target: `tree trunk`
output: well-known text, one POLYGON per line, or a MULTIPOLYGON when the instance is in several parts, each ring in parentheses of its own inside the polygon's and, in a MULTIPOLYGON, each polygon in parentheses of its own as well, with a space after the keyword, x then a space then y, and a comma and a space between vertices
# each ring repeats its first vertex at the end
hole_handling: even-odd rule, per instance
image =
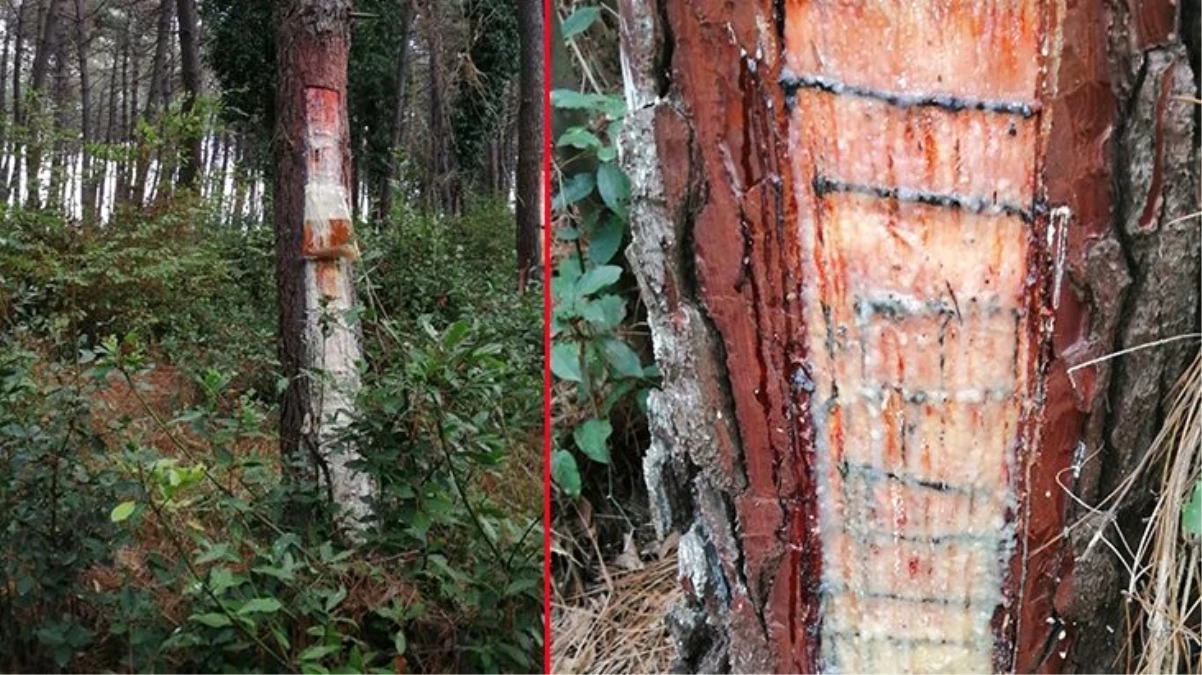
POLYGON ((343 525, 356 534, 363 526, 361 519, 369 515, 373 489, 368 475, 346 466, 358 458, 357 450, 335 440, 348 423, 360 382, 356 364, 361 358, 357 327, 348 323, 347 314, 356 305, 352 265, 358 257, 353 235, 350 204, 351 172, 350 140, 346 97, 351 3, 347 0, 285 0, 280 4, 277 37, 278 90, 274 158, 274 216, 276 231, 276 263, 280 313, 279 358, 289 383, 281 404, 281 451, 293 467, 316 468, 317 478, 344 513, 343 525), (306 376, 310 372, 324 373, 319 379, 306 376))
POLYGON ((396 94, 394 99, 393 114, 389 147, 388 168, 385 178, 381 183, 379 194, 379 214, 381 222, 391 217, 395 187, 394 183, 399 180, 400 164, 398 157, 404 137, 404 117, 408 85, 409 51, 413 21, 414 4, 406 0, 403 5, 400 35, 402 42, 399 50, 396 67, 396 94))
POLYGON ((120 205, 126 203, 130 200, 130 177, 128 173, 128 162, 124 151, 128 148, 129 110, 129 83, 131 26, 132 20, 127 19, 121 41, 120 98, 120 121, 115 140, 119 142, 123 151, 116 162, 115 171, 116 175, 113 204, 114 210, 120 205))
MULTIPOLYGON (((680 531, 680 573, 689 601, 668 613, 683 670, 695 672, 1111 672, 1123 641, 1122 568, 1101 546, 1084 555, 1098 524, 1068 494, 1095 505, 1136 466, 1162 422, 1164 400, 1197 344, 1179 342, 1066 372, 1108 352, 1198 330, 1199 229, 1197 224, 1198 160, 1194 110, 1182 98, 1199 96, 1181 33, 1178 2, 1153 0, 1131 14, 1125 3, 1085 0, 1067 8, 1050 0, 937 4, 861 2, 857 15, 835 0, 729 7, 713 0, 621 1, 623 62, 629 110, 621 140, 624 162, 635 179, 630 257, 639 278, 663 383, 648 399, 652 441, 644 466, 657 531, 680 531), (1062 539, 1066 524, 1086 523, 1062 539)), ((1145 495, 1120 512, 1119 527, 1135 529, 1151 505, 1145 495)))
POLYGON ((452 178, 449 174, 450 143, 448 138, 443 96, 442 49, 442 28, 438 0, 431 0, 427 2, 426 31, 429 61, 429 123, 431 147, 431 169, 428 184, 429 196, 436 208, 448 213, 453 210, 452 178))
MULTIPOLYGON (((25 48, 26 18, 27 1, 22 0, 16 12, 17 19, 14 40, 12 72, 13 108, 12 120, 14 129, 18 129, 23 126, 22 76, 25 48)), ((23 142, 19 134, 15 134, 12 142, 9 163, 7 194, 14 195, 13 204, 20 204, 23 200, 19 190, 22 171, 23 142)))
MULTIPOLYGON (((174 0, 161 0, 157 16, 157 20, 155 49, 152 63, 150 86, 145 105, 144 119, 147 124, 153 124, 157 121, 168 100, 166 92, 169 73, 167 61, 173 12, 174 0)), ((136 173, 133 199, 136 204, 149 203, 150 197, 146 192, 149 181, 152 147, 136 132, 134 136, 136 147, 136 173)), ((133 86, 136 92, 137 80, 135 75, 133 86)), ((137 121, 136 116, 131 121, 136 127, 137 121)), ((159 171, 164 170, 161 161, 159 171)), ((160 144, 166 141, 160 137, 160 144)))
MULTIPOLYGON (((104 141, 106 147, 111 149, 117 139, 118 101, 118 74, 121 68, 122 61, 121 57, 122 53, 121 48, 123 37, 114 35, 112 42, 113 50, 108 81, 108 99, 104 141)), ((119 198, 119 185, 114 185, 111 201, 108 196, 109 177, 113 174, 114 160, 107 155, 102 164, 97 203, 97 212, 102 219, 105 212, 106 204, 115 205, 119 198)))
POLYGON ((55 55, 54 74, 54 82, 51 100, 51 107, 53 111, 51 133, 52 143, 51 148, 50 179, 45 207, 58 209, 64 214, 69 214, 70 210, 64 196, 64 189, 70 185, 69 175, 71 162, 67 156, 67 146, 63 132, 66 126, 68 85, 66 69, 67 59, 67 44, 65 27, 60 23, 59 30, 64 32, 56 41, 58 49, 55 55))
POLYGON ((518 129, 518 164, 516 174, 516 240, 518 291, 525 292, 530 273, 538 266, 538 242, 544 206, 543 191, 544 105, 544 61, 543 57, 544 29, 543 1, 539 0, 519 0, 518 31, 521 40, 519 74, 520 100, 518 129))
POLYGON ((80 83, 81 119, 81 180, 82 220, 86 228, 94 223, 97 204, 97 182, 88 147, 93 140, 91 96, 87 47, 88 43, 86 21, 86 7, 85 0, 75 0, 76 18, 76 43, 80 83))
MULTIPOLYGON (((199 28, 196 4, 196 0, 178 0, 179 30, 181 57, 181 75, 185 96, 182 106, 182 112, 185 117, 191 114, 200 93, 201 81, 201 68, 199 38, 199 28)), ((190 188, 194 185, 202 152, 202 134, 198 129, 185 138, 180 160, 179 185, 185 188, 190 188)))
POLYGON ((0 205, 6 204, 8 200, 8 189, 7 172, 10 166, 12 155, 9 150, 8 143, 8 132, 11 123, 3 118, 7 115, 7 80, 10 56, 13 39, 13 21, 9 11, 5 11, 3 24, 5 32, 3 40, 3 48, 0 54, 0 205))
POLYGON ((27 205, 31 208, 38 208, 40 201, 40 174, 42 166, 42 129, 47 125, 44 119, 46 88, 47 79, 50 73, 51 57, 59 52, 58 46, 60 35, 59 25, 64 0, 50 0, 41 23, 41 35, 31 71, 30 82, 30 106, 27 112, 26 127, 28 134, 26 171, 28 192, 27 205))
POLYGON ((21 78, 24 53, 26 22, 26 9, 28 4, 27 0, 22 0, 17 10, 17 20, 14 39, 14 46, 12 76, 13 104, 13 120, 15 125, 20 125, 22 121, 22 95, 21 78))

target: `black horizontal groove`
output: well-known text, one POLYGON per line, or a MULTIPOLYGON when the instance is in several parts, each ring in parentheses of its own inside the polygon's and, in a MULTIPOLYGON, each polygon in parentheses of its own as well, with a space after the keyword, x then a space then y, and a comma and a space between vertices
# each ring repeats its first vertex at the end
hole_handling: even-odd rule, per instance
POLYGON ((884 642, 899 645, 907 646, 928 645, 961 647, 970 649, 976 647, 976 644, 968 641, 942 638, 918 636, 874 635, 863 634, 857 631, 849 631, 831 630, 824 632, 824 637, 836 638, 841 640, 846 639, 855 641, 884 642))
POLYGON ((1040 109, 1039 103, 1024 101, 1003 101, 952 96, 947 94, 926 94, 891 92, 842 82, 833 79, 815 75, 798 76, 786 73, 781 76, 780 83, 786 95, 786 100, 791 102, 797 91, 803 89, 813 89, 839 96, 852 96, 881 101, 897 107, 933 107, 951 112, 976 111, 1020 116, 1025 119, 1033 117, 1040 109))
POLYGON ((996 214, 1019 217, 1027 225, 1033 221, 1033 211, 1011 202, 1000 202, 982 198, 962 195, 926 191, 909 188, 859 184, 835 180, 819 174, 813 179, 813 188, 818 196, 822 197, 832 193, 846 193, 866 195, 884 199, 923 204, 961 210, 979 214, 996 214))
POLYGON ((895 473, 877 466, 855 463, 843 459, 838 466, 841 475, 845 478, 850 474, 855 474, 869 480, 887 480, 910 486, 946 493, 956 493, 970 495, 977 493, 976 488, 954 485, 946 482, 926 479, 911 475, 895 473))
POLYGON ((989 604, 989 600, 970 597, 946 597, 909 595, 885 591, 859 590, 847 586, 830 584, 825 587, 826 591, 832 595, 846 595, 858 598, 863 598, 913 604, 928 604, 948 606, 960 606, 983 605, 989 604))

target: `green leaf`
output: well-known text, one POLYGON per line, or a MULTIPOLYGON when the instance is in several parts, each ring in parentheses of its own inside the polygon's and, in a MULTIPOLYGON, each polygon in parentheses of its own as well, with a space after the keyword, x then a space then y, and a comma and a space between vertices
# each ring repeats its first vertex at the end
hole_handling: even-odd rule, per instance
POLYGON ((577 295, 587 295, 598 291, 617 282, 621 276, 622 268, 614 265, 602 265, 589 270, 577 280, 575 289, 577 295))
POLYGON ((550 92, 550 102, 553 108, 564 109, 601 110, 606 103, 608 97, 597 94, 586 94, 570 89, 555 89, 550 92))
POLYGON ((220 560, 225 560, 237 563, 240 559, 231 552, 228 544, 224 543, 213 545, 213 546, 200 555, 195 561, 195 564, 201 565, 220 560))
POLYGON ((396 655, 403 655, 407 649, 407 640, 403 631, 399 630, 395 633, 394 640, 394 647, 396 655))
POLYGON ((467 321, 461 320, 452 324, 447 330, 443 340, 443 343, 446 348, 452 348, 460 342, 468 333, 470 326, 467 321))
POLYGON ((604 202, 610 209, 624 218, 626 217, 626 203, 629 199, 631 187, 629 179, 618 165, 614 162, 605 162, 598 168, 596 180, 597 188, 604 202))
POLYGON ((193 620, 213 628, 218 628, 230 626, 232 622, 226 614, 222 613, 207 613, 203 614, 195 614, 190 617, 193 620))
POLYGON ((606 338, 603 348, 606 359, 616 372, 622 376, 635 378, 642 377, 643 371, 638 354, 624 342, 617 338, 606 338))
POLYGON ((625 302, 621 296, 614 294, 604 294, 580 306, 580 315, 600 332, 608 332, 619 326, 626 315, 626 307, 625 302))
POLYGON ((573 438, 578 448, 587 456, 594 461, 604 464, 608 464, 610 460, 608 445, 608 440, 612 433, 612 425, 608 420, 590 419, 575 429, 573 433, 573 438))
POLYGON ((552 210, 562 210, 567 206, 582 200, 591 195, 596 185, 596 179, 592 173, 581 173, 573 176, 560 186, 560 192, 555 197, 552 204, 552 210))
POLYGON ((603 265, 611 261, 621 246, 625 229, 621 219, 610 217, 589 238, 588 244, 589 260, 595 265, 603 265))
POLYGON ((515 596, 538 587, 541 580, 534 577, 523 577, 512 581, 506 587, 503 594, 507 597, 515 596))
POLYGON ((1194 489, 1189 500, 1182 510, 1182 528, 1188 533, 1196 537, 1202 536, 1202 477, 1195 484, 1194 489))
POLYGON ((304 650, 298 656, 298 660, 308 662, 319 661, 326 656, 340 650, 340 646, 336 645, 315 645, 304 650))
POLYGON ((133 513, 136 507, 137 503, 131 500, 122 502, 112 509, 110 516, 110 520, 115 523, 119 523, 128 519, 133 513))
POLYGON ((261 597, 249 600, 238 610, 237 614, 242 615, 253 613, 274 613, 279 611, 282 607, 281 603, 274 598, 266 597, 261 597))
POLYGON ((554 375, 563 381, 583 382, 580 363, 580 356, 578 346, 574 343, 553 345, 551 352, 551 369, 554 375))
POLYGON ((332 611, 336 607, 346 598, 348 593, 346 587, 340 585, 337 591, 327 598, 325 604, 325 610, 327 613, 332 611))
POLYGON ((559 487, 569 496, 574 498, 580 495, 582 485, 577 463, 570 452, 562 450, 554 450, 552 457, 552 476, 559 487))
POLYGON ((597 151, 597 157, 600 162, 609 162, 614 161, 617 157, 617 151, 615 147, 611 146, 604 146, 597 151))
POLYGON ((600 7, 584 7, 574 12, 562 22, 562 36, 565 41, 587 30, 596 20, 600 13, 600 7))
POLYGON ((584 149, 597 149, 601 148, 602 144, 601 140, 592 132, 584 127, 572 127, 564 132, 557 141, 556 146, 559 147, 569 146, 584 149))

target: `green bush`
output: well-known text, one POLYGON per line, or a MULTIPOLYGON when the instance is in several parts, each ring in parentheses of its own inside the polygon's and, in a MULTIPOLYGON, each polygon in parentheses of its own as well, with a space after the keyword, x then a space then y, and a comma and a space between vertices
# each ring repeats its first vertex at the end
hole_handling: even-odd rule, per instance
POLYGON ((361 225, 365 258, 359 281, 366 365, 359 407, 350 435, 382 488, 367 542, 351 549, 332 528, 326 511, 299 525, 287 510, 303 488, 282 480, 276 437, 275 309, 270 226, 228 227, 201 208, 132 215, 89 234, 51 217, 15 210, 0 217, 0 506, 5 524, 0 556, 9 585, 0 589, 0 667, 10 670, 257 672, 537 671, 541 654, 541 314, 538 293, 521 298, 513 290, 512 216, 501 204, 481 202, 460 219, 407 214, 374 230, 361 225), (159 367, 172 365, 191 385, 168 409, 139 388, 159 367), (117 417, 92 409, 102 392, 116 384, 123 384, 138 412, 117 417))

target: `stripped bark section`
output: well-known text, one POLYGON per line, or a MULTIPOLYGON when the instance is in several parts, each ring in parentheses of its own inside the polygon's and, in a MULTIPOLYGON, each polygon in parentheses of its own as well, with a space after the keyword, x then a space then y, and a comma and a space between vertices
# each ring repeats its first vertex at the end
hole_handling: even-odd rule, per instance
POLYGON ((328 468, 328 480, 334 502, 348 511, 348 524, 355 528, 369 514, 368 501, 373 493, 370 475, 348 465, 359 459, 356 450, 338 442, 350 422, 360 384, 358 363, 362 358, 358 337, 348 319, 355 300, 351 264, 359 257, 353 238, 350 202, 342 172, 344 159, 341 139, 347 128, 342 92, 331 88, 309 86, 305 88, 306 149, 308 157, 305 189, 303 255, 305 260, 308 343, 312 351, 311 362, 320 384, 315 388, 313 405, 319 429, 318 437, 319 451, 328 468))
MULTIPOLYGON (((669 615, 684 671, 811 672, 824 668, 956 668, 1023 672, 1110 671, 1122 628, 1121 569, 1101 547, 1082 555, 1100 523, 1085 522, 1065 538, 1063 526, 1089 514, 1073 497, 1096 504, 1138 460, 1160 421, 1159 405, 1191 347, 1178 343, 1069 372, 1068 368, 1118 349, 1198 329, 1199 229, 1182 216, 1197 208, 1197 134, 1191 109, 1174 97, 1199 95, 1177 15, 1191 5, 1172 2, 887 2, 879 0, 749 2, 734 11, 718 0, 620 2, 629 116, 621 147, 634 184, 631 257, 642 288, 664 385, 650 397, 651 446, 644 466, 658 527, 683 532, 681 572, 693 602, 669 615), (815 442, 812 414, 825 424, 815 442)), ((1119 517, 1128 532, 1139 525, 1138 503, 1119 517)))
POLYGON ((1041 48, 1045 7, 1040 0, 914 3, 884 0, 849 3, 818 0, 785 4, 786 72, 782 85, 792 93, 791 142, 801 244, 802 298, 811 321, 805 325, 810 351, 823 559, 821 668, 829 672, 989 672, 995 664, 995 619, 1006 599, 1009 561, 1015 550, 1021 448, 1033 441, 1025 420, 1035 401, 1041 316, 1032 306, 1031 280, 1039 278, 1039 258, 1032 258, 1040 218, 1041 48))

